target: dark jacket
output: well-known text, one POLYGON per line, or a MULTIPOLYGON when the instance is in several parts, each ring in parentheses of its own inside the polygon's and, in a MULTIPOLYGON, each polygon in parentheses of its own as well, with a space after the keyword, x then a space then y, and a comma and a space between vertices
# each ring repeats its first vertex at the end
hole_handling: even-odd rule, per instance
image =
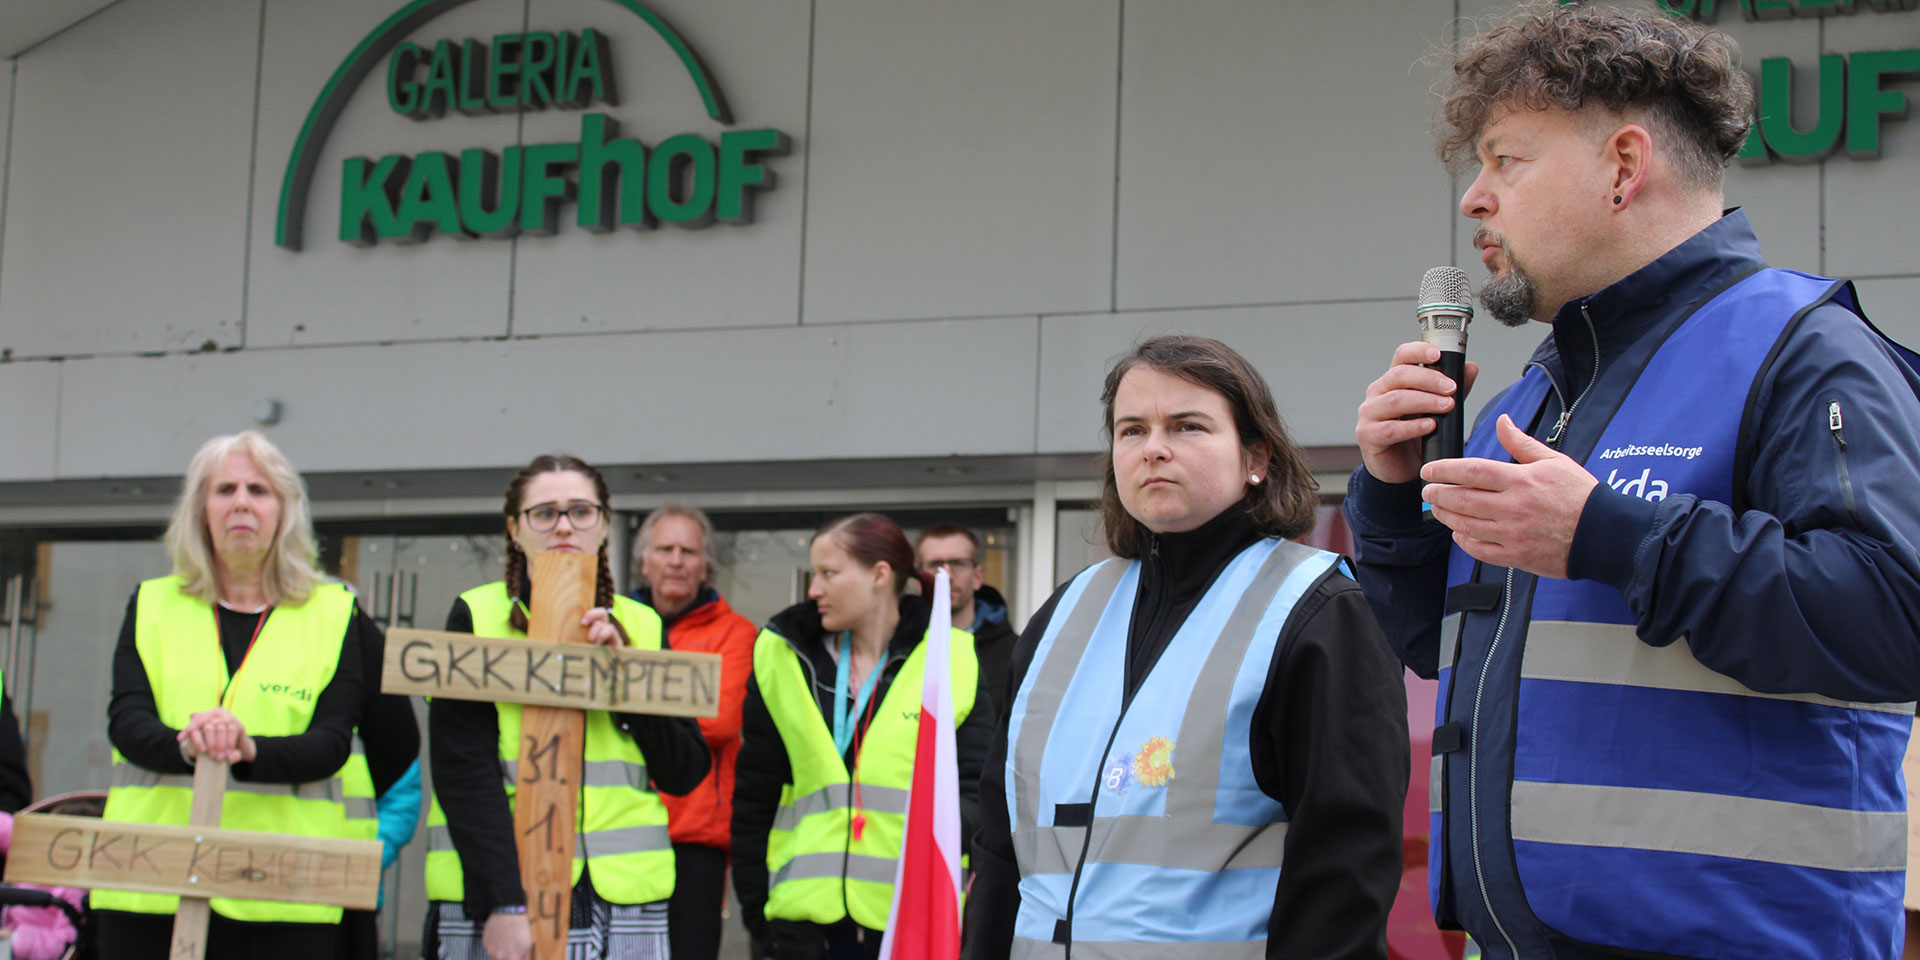
MULTIPOLYGON (((732 830, 734 883, 744 923, 756 939, 778 943, 799 933, 775 930, 770 939, 764 912, 769 890, 767 842, 783 787, 793 781, 789 755, 754 679, 749 679, 742 720, 743 743, 736 770, 732 830)), ((831 722, 836 662, 826 646, 829 636, 821 624, 816 604, 810 599, 776 614, 764 629, 785 638, 812 668, 815 696, 824 718, 831 722)), ((971 836, 979 823, 978 786, 994 723, 984 686, 975 694, 975 707, 954 732, 958 765, 963 838, 971 836)), ((870 701, 882 702, 908 656, 921 641, 929 624, 929 607, 923 597, 908 595, 900 597, 900 621, 891 639, 885 663, 870 701)), ((844 758, 851 769, 865 733, 862 727, 851 742, 844 758)), ((781 922, 780 926, 813 926, 781 922)))
MULTIPOLYGON (((1285 806, 1289 820, 1283 867, 1274 895, 1266 956, 1291 958, 1385 958, 1387 917, 1398 887, 1402 861, 1402 816, 1410 766, 1403 678, 1356 585, 1337 570, 1324 576, 1297 604, 1284 627, 1249 732, 1252 761, 1262 791, 1285 806)), ((1217 575, 1237 554, 1261 536, 1237 506, 1189 534, 1145 535, 1140 585, 1129 629, 1125 697, 1129 700, 1217 575)), ((982 827, 972 848, 973 883, 966 916, 967 958, 990 960, 1007 957, 1019 904, 1019 870, 1012 845, 1005 771, 1009 717, 1002 711, 981 783, 982 827)), ((1028 624, 1017 645, 1002 698, 1012 702, 1061 596, 1058 589, 1028 624)))
POLYGON ((994 700, 994 716, 1004 707, 1002 697, 1019 632, 1010 624, 1010 609, 1003 596, 992 586, 984 585, 974 595, 975 619, 970 632, 974 637, 983 688, 994 700))
MULTIPOLYGON (((1914 628, 1920 605, 1920 505, 1911 494, 1920 467, 1920 380, 1867 325, 1841 306, 1826 303, 1807 312, 1782 340, 1775 357, 1747 395, 1746 472, 1735 478, 1736 506, 1678 493, 1652 502, 1598 485, 1586 502, 1569 555, 1569 578, 1597 581, 1620 591, 1642 640, 1660 644, 1685 634, 1696 660, 1758 692, 1819 694, 1848 701, 1905 701, 1920 695, 1920 639, 1914 628), (1845 404, 1845 472, 1836 469, 1838 438, 1828 422, 1828 402, 1845 404)), ((1552 378, 1561 397, 1579 397, 1559 439, 1570 455, 1584 456, 1626 393, 1609 385, 1634 379, 1601 376, 1616 366, 1642 362, 1656 335, 1727 286, 1765 265, 1746 216, 1735 210, 1657 260, 1599 293, 1566 304, 1533 360, 1552 378)), ((1423 677, 1436 676, 1451 531, 1419 519, 1419 484, 1379 484, 1362 468, 1353 477, 1345 510, 1356 538, 1357 573, 1388 637, 1405 662, 1423 677)), ((1475 889, 1470 869, 1445 878, 1440 896, 1490 951, 1509 935, 1526 945, 1547 940, 1561 957, 1585 956, 1582 949, 1528 922, 1519 892, 1506 882, 1505 857, 1486 869, 1491 890, 1475 889), (1485 920, 1483 901, 1508 904, 1502 915, 1526 927, 1498 932, 1485 920)), ((1561 401, 1551 395, 1530 431, 1546 438, 1562 417, 1561 401)), ((1449 802, 1449 836, 1465 834, 1470 823, 1452 826, 1471 805, 1449 802)), ((1496 670, 1484 691, 1505 699, 1511 672, 1496 670)), ((1486 674, 1478 668, 1454 673, 1454 696, 1486 674)), ((1485 640, 1466 639, 1461 656, 1487 657, 1485 640)), ((1505 654, 1518 660, 1526 634, 1513 630, 1505 654)), ((1488 716, 1507 717, 1511 702, 1489 709, 1488 716)), ((1659 383, 1633 383, 1633 391, 1659 391, 1659 383)))

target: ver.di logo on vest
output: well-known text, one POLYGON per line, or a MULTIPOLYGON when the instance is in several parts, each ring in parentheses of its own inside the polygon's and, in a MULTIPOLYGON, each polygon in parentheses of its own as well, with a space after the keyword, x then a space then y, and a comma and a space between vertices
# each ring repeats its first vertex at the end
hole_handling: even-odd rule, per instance
MULTIPOLYGON (((338 238, 356 246, 423 242, 438 234, 497 238, 558 233, 568 203, 577 227, 592 232, 654 229, 659 223, 699 229, 712 223, 751 224, 755 193, 773 188, 777 178, 762 159, 789 153, 792 138, 773 127, 680 133, 652 142, 621 136, 617 122, 605 113, 586 112, 576 141, 445 151, 346 157, 342 163, 338 238)), ((289 251, 302 249, 309 192, 325 142, 361 82, 384 67, 386 103, 393 112, 419 122, 619 105, 617 57, 606 33, 589 25, 579 31, 525 29, 480 38, 430 37, 409 39, 436 17, 470 0, 412 0, 369 33, 332 74, 310 111, 296 141, 281 185, 275 243, 289 251)), ((716 82, 683 37, 639 0, 607 0, 606 9, 638 16, 681 63, 709 118, 725 128, 735 123, 716 82)), ((511 137, 516 127, 495 125, 496 135, 511 137)))
POLYGON ((314 694, 310 687, 295 687, 289 684, 260 682, 258 686, 261 693, 269 695, 283 696, 303 702, 313 702, 314 694))

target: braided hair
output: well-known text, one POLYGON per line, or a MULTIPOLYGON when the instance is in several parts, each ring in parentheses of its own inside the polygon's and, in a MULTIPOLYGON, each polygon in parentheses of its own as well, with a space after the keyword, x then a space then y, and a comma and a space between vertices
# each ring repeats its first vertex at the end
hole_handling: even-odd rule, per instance
MULTIPOLYGON (((537 475, 555 472, 572 472, 582 475, 592 483, 598 503, 604 509, 609 508, 609 488, 600 472, 580 459, 565 454, 548 454, 537 457, 515 474, 505 494, 504 517, 511 522, 518 518, 523 505, 526 485, 537 475)), ((510 614, 510 625, 523 633, 528 629, 527 610, 532 596, 528 557, 512 537, 510 527, 505 566, 505 584, 509 595, 516 601, 510 614)), ((614 597, 613 581, 608 555, 607 538, 603 537, 598 553, 594 607, 610 608, 614 597)))

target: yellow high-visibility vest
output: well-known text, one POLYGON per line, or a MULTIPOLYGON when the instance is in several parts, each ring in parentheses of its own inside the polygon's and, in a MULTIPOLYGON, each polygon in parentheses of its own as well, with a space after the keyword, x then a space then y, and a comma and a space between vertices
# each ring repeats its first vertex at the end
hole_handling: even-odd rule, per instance
MULTIPOLYGON (((632 737, 617 729, 609 711, 587 710, 581 784, 576 796, 576 841, 571 878, 577 883, 585 866, 591 863, 594 891, 606 901, 618 904, 648 903, 668 898, 674 890, 675 860, 668 832, 668 812, 650 785, 645 759, 632 737)), ((429 807, 425 884, 429 900, 457 901, 465 899, 462 868, 436 796, 429 807)), ((514 603, 502 580, 462 593, 461 597, 472 614, 474 635, 504 638, 525 637, 509 623, 514 603)), ((616 596, 611 610, 635 649, 658 650, 661 646, 661 620, 654 610, 623 596, 616 596)), ((503 785, 512 806, 520 751, 520 704, 498 703, 499 753, 503 785)))
MULTIPOLYGON (((193 713, 221 705, 233 713, 251 737, 291 736, 307 731, 318 696, 333 679, 354 610, 354 596, 337 583, 319 585, 303 605, 273 607, 238 672, 230 678, 221 644, 216 611, 209 603, 181 591, 182 579, 173 575, 143 582, 136 603, 135 640, 162 723, 183 729, 193 713)), ((222 807, 222 828, 317 837, 347 837, 342 784, 336 777, 297 785, 245 782, 230 778, 222 807)), ((115 774, 102 819, 142 823, 186 825, 192 805, 192 775, 158 774, 130 763, 116 751, 113 758, 115 774)), ((317 923, 338 923, 343 911, 337 906, 212 897, 212 911, 234 920, 317 923)), ((97 889, 90 896, 94 908, 156 914, 175 913, 178 896, 97 889)))
MULTIPOLYGON (((877 706, 859 748, 857 790, 816 699, 802 659, 783 635, 765 629, 755 643, 754 677, 788 755, 793 781, 784 786, 768 842, 769 897, 764 912, 768 918, 831 924, 848 917, 871 929, 884 929, 892 901, 896 864, 902 848, 917 739, 927 643, 916 644, 877 706), (852 828, 855 815, 865 818, 858 838, 852 828)), ((979 670, 971 633, 951 630, 950 664, 955 727, 960 725, 973 709, 979 670)))

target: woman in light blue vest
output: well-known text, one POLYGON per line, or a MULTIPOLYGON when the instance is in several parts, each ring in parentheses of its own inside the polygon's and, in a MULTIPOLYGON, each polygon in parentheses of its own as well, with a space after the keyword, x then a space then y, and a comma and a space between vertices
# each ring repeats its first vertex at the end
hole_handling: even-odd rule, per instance
POLYGON ((1014 652, 1005 709, 981 788, 982 827, 972 853, 977 874, 967 912, 968 958, 1385 957, 1385 926, 1400 876, 1402 808, 1410 770, 1402 674, 1340 557, 1288 541, 1311 531, 1316 489, 1304 457, 1283 429, 1266 383, 1246 359, 1217 340, 1171 336, 1145 341, 1108 373, 1102 397, 1111 444, 1102 493, 1107 546, 1116 557, 1090 567, 1057 590, 1031 621, 1014 652))

